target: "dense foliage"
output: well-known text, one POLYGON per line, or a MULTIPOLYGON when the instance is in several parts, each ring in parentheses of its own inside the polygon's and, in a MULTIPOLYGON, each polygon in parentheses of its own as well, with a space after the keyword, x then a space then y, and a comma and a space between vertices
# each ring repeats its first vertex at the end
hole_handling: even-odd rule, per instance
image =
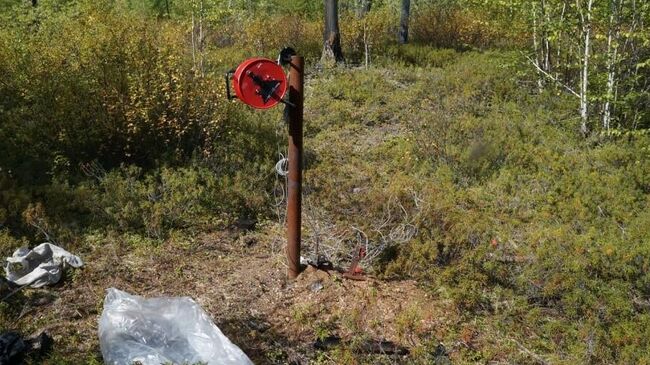
MULTIPOLYGON (((261 54, 272 58, 288 43, 307 56, 309 67, 306 107, 307 241, 317 235, 313 222, 322 219, 331 227, 351 225, 382 250, 373 269, 384 278, 415 278, 439 298, 450 299, 468 320, 493 340, 479 345, 466 342, 457 358, 468 363, 505 360, 512 362, 547 361, 551 363, 650 363, 650 150, 648 4, 638 1, 585 2, 539 1, 413 1, 410 45, 396 46, 399 1, 374 1, 368 14, 359 12, 359 1, 340 1, 342 47, 349 65, 329 70, 317 65, 322 47, 322 3, 314 1, 174 0, 129 1, 41 0, 36 2, 0 0, 0 255, 40 238, 53 240, 82 250, 89 236, 99 231, 123 236, 125 241, 161 245, 173 234, 222 229, 239 220, 265 221, 274 217, 274 165, 285 141, 281 110, 254 112, 224 99, 223 73, 247 57, 261 54)), ((459 340, 455 328, 445 340, 459 340)))

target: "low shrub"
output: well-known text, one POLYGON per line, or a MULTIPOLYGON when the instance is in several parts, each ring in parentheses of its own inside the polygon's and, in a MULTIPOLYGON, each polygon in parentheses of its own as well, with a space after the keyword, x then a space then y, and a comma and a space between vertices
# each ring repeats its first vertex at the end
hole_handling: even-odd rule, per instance
MULTIPOLYGON (((308 128, 308 144, 314 146, 312 161, 306 175, 309 186, 308 205, 317 206, 336 233, 353 226, 367 233, 370 247, 390 242, 374 269, 387 278, 414 278, 454 301, 460 313, 469 320, 484 318, 481 330, 487 334, 513 333, 523 345, 552 362, 645 362, 648 343, 645 331, 633 331, 634 323, 645 323, 649 298, 648 280, 649 194, 648 184, 650 139, 643 133, 605 134, 586 140, 577 133, 579 120, 565 118, 577 107, 571 98, 534 93, 517 73, 517 55, 462 52, 440 72, 433 70, 421 75, 420 60, 403 69, 357 70, 353 73, 333 71, 324 76, 325 85, 315 84, 306 111, 318 110, 308 128), (399 236, 407 223, 415 227, 416 235, 399 236), (374 105, 381 105, 383 118, 372 117, 374 105)), ((459 356, 468 361, 508 358, 528 361, 508 346, 492 344, 490 351, 468 351, 459 356)), ((349 234, 350 247, 359 241, 349 234)), ((336 239, 321 233, 321 239, 336 239)))

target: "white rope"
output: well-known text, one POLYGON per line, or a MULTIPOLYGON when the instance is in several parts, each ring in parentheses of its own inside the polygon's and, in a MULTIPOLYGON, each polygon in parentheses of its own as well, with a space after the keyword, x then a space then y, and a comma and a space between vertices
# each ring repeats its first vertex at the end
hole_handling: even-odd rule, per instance
POLYGON ((280 159, 274 168, 276 177, 276 183, 273 192, 275 202, 274 203, 274 208, 280 225, 284 224, 286 219, 286 204, 288 193, 288 161, 282 152, 282 148, 280 142, 286 134, 286 123, 282 123, 277 125, 275 129, 276 136, 278 137, 277 148, 277 154, 280 159))
POLYGON ((280 155, 280 160, 276 163, 275 168, 277 174, 284 177, 288 175, 288 158, 284 157, 284 156, 281 152, 280 155))

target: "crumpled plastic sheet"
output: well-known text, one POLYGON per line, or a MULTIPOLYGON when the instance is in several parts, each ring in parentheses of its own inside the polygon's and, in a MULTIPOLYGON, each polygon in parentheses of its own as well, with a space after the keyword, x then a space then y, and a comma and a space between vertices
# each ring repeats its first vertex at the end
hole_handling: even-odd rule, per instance
POLYGON ((83 263, 81 259, 60 247, 50 243, 42 243, 33 249, 21 248, 15 251, 12 256, 6 259, 5 271, 7 280, 19 286, 28 285, 34 288, 56 283, 60 280, 62 273, 66 266, 77 268, 81 267, 83 263))
POLYGON ((138 363, 145 365, 206 363, 210 365, 253 365, 248 357, 222 333, 218 327, 212 322, 206 312, 190 297, 164 297, 147 299, 139 296, 132 295, 114 288, 109 288, 105 297, 103 312, 99 321, 99 340, 104 362, 111 365, 120 365, 138 363))

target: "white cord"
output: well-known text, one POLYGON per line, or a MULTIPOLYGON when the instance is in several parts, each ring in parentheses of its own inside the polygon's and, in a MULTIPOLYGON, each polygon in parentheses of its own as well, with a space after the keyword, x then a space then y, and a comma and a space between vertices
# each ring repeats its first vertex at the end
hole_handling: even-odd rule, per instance
POLYGON ((276 173, 281 176, 287 176, 288 174, 288 159, 281 154, 280 153, 281 159, 276 163, 275 167, 276 173))

